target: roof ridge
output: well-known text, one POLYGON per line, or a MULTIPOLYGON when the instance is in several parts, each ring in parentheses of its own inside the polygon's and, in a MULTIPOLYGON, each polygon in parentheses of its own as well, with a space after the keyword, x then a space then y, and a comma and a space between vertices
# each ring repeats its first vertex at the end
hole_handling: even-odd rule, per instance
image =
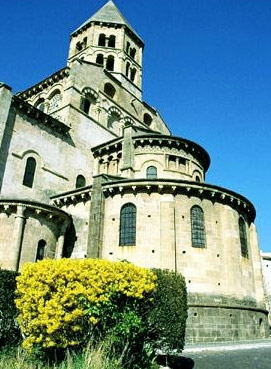
POLYGON ((110 0, 107 2, 95 13, 86 21, 71 34, 77 33, 77 32, 84 27, 89 25, 92 22, 110 23, 123 25, 130 29, 142 43, 143 43, 142 39, 140 37, 135 31, 117 7, 112 0, 110 0))

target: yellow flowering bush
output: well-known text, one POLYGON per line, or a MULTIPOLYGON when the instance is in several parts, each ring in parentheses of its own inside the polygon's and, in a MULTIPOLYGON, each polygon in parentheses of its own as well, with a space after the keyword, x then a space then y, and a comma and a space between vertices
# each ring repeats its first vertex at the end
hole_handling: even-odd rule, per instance
POLYGON ((64 349, 75 347, 80 347, 88 341, 104 334, 107 329, 116 332, 131 334, 141 329, 142 319, 138 316, 139 306, 145 306, 155 288, 156 275, 148 269, 141 268, 127 262, 111 262, 99 259, 93 259, 75 260, 71 259, 51 260, 47 259, 34 263, 26 264, 23 268, 21 275, 17 277, 17 297, 15 301, 19 312, 18 321, 24 336, 23 347, 31 351, 39 349, 44 350, 52 348, 64 349))

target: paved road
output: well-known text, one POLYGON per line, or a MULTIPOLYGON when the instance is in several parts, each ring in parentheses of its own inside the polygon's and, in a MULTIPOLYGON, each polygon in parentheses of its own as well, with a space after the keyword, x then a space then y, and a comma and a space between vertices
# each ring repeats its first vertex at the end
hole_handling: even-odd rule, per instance
POLYGON ((205 347, 188 346, 184 351, 181 365, 177 365, 183 369, 258 369, 271 369, 271 340, 264 340, 266 341, 261 341, 245 343, 241 343, 233 345, 230 344, 221 346, 217 345, 212 345, 205 347))
POLYGON ((271 369, 271 340, 269 339, 265 341, 246 343, 234 345, 217 346, 215 345, 208 347, 195 347, 191 346, 186 348, 183 352, 181 360, 174 367, 177 369, 248 369, 271 369))

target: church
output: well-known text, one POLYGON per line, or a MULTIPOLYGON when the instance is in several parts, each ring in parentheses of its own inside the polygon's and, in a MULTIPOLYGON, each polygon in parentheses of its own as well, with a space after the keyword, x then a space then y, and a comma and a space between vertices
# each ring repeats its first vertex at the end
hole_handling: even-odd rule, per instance
POLYGON ((71 34, 67 65, 23 92, 14 95, 8 84, 0 82, 0 268, 20 271, 25 262, 35 262, 44 258, 102 258, 114 261, 126 260, 142 267, 169 269, 183 274, 186 280, 189 300, 189 314, 187 322, 186 343, 203 342, 249 340, 268 336, 268 313, 265 306, 261 259, 255 225, 255 209, 252 203, 243 196, 230 190, 205 182, 205 175, 210 165, 210 157, 204 148, 188 139, 174 136, 156 109, 142 99, 142 62, 144 42, 120 12, 114 3, 110 0, 71 34))

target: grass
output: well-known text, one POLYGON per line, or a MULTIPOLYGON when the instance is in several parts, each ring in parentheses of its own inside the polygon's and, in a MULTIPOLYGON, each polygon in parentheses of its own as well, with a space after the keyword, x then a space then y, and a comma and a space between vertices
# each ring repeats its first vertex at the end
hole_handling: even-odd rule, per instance
POLYGON ((52 365, 36 361, 32 358, 24 351, 20 348, 16 348, 8 350, 4 349, 0 351, 0 368, 3 369, 124 369, 122 365, 120 364, 118 359, 109 358, 102 346, 95 349, 89 348, 85 350, 82 354, 68 354, 63 362, 59 364, 52 364, 52 365))

